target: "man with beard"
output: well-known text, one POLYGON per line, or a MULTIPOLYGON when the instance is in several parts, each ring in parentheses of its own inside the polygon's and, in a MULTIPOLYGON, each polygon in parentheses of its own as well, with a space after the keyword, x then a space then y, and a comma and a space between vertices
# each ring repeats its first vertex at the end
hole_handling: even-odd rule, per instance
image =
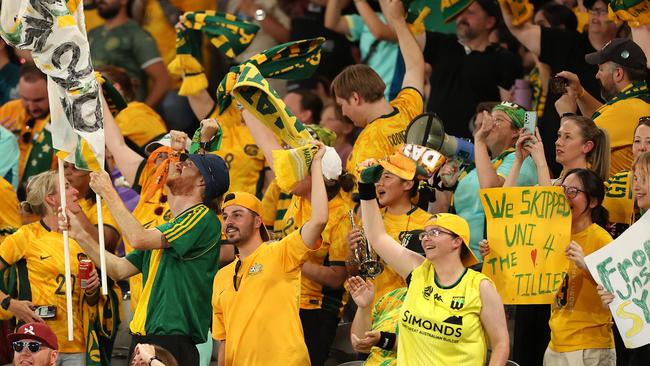
POLYGON ((131 1, 127 0, 97 0, 97 9, 99 14, 106 22, 88 33, 92 62, 96 69, 111 65, 120 67, 126 70, 130 77, 138 82, 138 88, 136 92, 136 99, 154 108, 161 102, 172 84, 154 39, 138 25, 135 21, 131 19, 129 10, 131 1), (151 87, 147 90, 149 78, 151 79, 151 87))
POLYGON ((219 349, 219 365, 275 366, 296 365, 310 365, 309 354, 304 340, 299 313, 299 296, 301 267, 310 251, 319 249, 322 233, 328 221, 328 202, 321 167, 322 157, 325 151, 324 145, 319 144, 319 150, 311 162, 311 217, 303 226, 278 242, 267 243, 269 237, 261 217, 262 202, 251 194, 244 192, 228 193, 224 199, 222 216, 228 241, 236 246, 239 252, 235 261, 221 269, 214 278, 212 305, 213 309, 213 339, 221 341, 219 349))
POLYGON ((607 102, 603 104, 583 88, 577 75, 567 72, 560 73, 570 81, 565 97, 561 98, 556 105, 557 111, 563 115, 570 115, 576 113, 576 103, 583 115, 590 115, 598 127, 605 129, 609 134, 611 149, 611 158, 610 173, 614 174, 624 170, 629 170, 633 163, 632 144, 632 137, 640 117, 650 115, 650 95, 646 81, 647 73, 647 58, 640 46, 630 39, 616 38, 607 44, 601 51, 590 53, 585 56, 585 61, 589 64, 599 66, 596 76, 601 86, 601 97, 607 102), (559 103, 564 99, 566 103, 559 103))
MULTIPOLYGON (((190 154, 182 156, 181 161, 169 167, 170 171, 166 183, 170 211, 174 217, 169 221, 154 228, 145 229, 125 207, 112 185, 109 175, 105 172, 91 173, 90 187, 102 196, 124 236, 135 249, 124 258, 119 258, 106 251, 106 270, 108 275, 118 282, 142 272, 144 281, 144 287, 130 326, 132 337, 130 354, 138 343, 156 344, 168 350, 185 365, 199 365, 199 355, 195 345, 206 341, 210 320, 210 309, 211 281, 218 268, 221 232, 221 224, 213 211, 209 207, 227 191, 229 184, 228 172, 224 161, 219 156, 190 154)), ((59 214, 60 224, 69 227, 71 237, 76 239, 95 264, 99 266, 99 254, 97 241, 90 231, 82 226, 80 219, 69 211, 66 216, 59 214)), ((172 146, 184 143, 184 134, 173 131, 172 146)))
POLYGON ((55 167, 56 163, 50 129, 49 103, 47 87, 47 77, 32 63, 26 63, 21 66, 18 87, 20 99, 9 101, 0 108, 0 123, 18 136, 18 143, 20 152, 19 167, 19 180, 20 184, 18 194, 20 200, 24 200, 24 188, 28 179, 33 176, 55 167))
POLYGON ((424 54, 425 60, 432 68, 430 79, 431 90, 426 110, 438 114, 444 123, 446 133, 466 138, 471 137, 469 123, 479 102, 508 100, 508 91, 514 83, 514 80, 523 76, 523 70, 520 59, 515 55, 490 40, 490 35, 496 28, 500 21, 498 6, 494 0, 465 0, 457 2, 457 6, 463 10, 456 16, 456 35, 452 35, 435 32, 427 32, 424 54))

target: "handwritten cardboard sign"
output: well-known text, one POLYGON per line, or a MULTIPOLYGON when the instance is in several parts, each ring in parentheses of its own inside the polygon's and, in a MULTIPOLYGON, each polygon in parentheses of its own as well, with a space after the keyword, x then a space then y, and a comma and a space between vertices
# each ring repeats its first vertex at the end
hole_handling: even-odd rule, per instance
POLYGON ((613 242, 584 258, 594 280, 615 295, 615 299, 609 306, 622 338, 627 348, 637 348, 650 343, 650 213, 646 212, 635 224, 631 226, 613 242))
POLYGON ((497 289, 505 304, 550 304, 562 284, 568 268, 568 261, 563 252, 571 237, 571 210, 561 187, 512 187, 502 188, 480 189, 480 196, 484 209, 487 222, 487 236, 491 252, 484 258, 483 273, 494 281, 497 289))

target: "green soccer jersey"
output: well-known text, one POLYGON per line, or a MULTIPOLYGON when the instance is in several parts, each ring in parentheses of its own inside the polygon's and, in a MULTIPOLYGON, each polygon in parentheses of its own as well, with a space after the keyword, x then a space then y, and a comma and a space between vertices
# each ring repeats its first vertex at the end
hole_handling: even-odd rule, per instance
POLYGON ((88 36, 93 66, 99 68, 110 65, 121 67, 128 73, 131 78, 139 82, 136 91, 136 100, 143 101, 147 94, 147 75, 144 71, 147 67, 162 60, 155 41, 151 35, 145 31, 133 20, 129 20, 123 24, 108 30, 105 25, 96 28, 89 32, 88 36))
POLYGON ((157 227, 165 237, 169 244, 169 248, 143 251, 134 250, 127 256, 128 260, 143 272, 144 287, 130 326, 131 333, 141 335, 189 335, 196 344, 205 342, 211 318, 211 300, 213 279, 218 268, 221 226, 220 222, 214 213, 205 205, 197 204, 171 220, 157 227))

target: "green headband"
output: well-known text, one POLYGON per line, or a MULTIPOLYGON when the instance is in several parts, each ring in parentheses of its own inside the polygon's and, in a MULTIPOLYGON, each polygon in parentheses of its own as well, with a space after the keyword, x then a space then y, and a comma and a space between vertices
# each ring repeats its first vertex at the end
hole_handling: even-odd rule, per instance
POLYGON ((525 109, 513 103, 507 102, 503 102, 493 107, 492 112, 497 111, 501 111, 507 114, 510 119, 514 125, 518 128, 523 128, 524 124, 526 110, 525 109))

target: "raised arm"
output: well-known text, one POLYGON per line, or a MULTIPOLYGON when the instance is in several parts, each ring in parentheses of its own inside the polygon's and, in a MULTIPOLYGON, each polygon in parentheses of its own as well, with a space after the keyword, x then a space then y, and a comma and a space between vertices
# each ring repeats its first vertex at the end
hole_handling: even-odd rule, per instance
POLYGON ((105 144, 113 156, 116 164, 123 176, 129 184, 134 185, 138 169, 144 158, 127 145, 105 101, 102 96, 102 101, 104 121, 105 144))
POLYGON ((518 41, 532 53, 538 56, 541 54, 541 27, 528 21, 521 25, 515 27, 512 23, 513 18, 509 8, 503 1, 499 1, 500 6, 504 21, 509 30, 518 41))
MULTIPOLYGON (((354 3, 359 14, 362 18, 365 24, 375 39, 384 41, 397 42, 398 40, 397 36, 391 27, 390 27, 380 19, 376 12, 370 7, 366 0, 358 0, 354 3)), ((385 15, 388 10, 384 10, 384 4, 380 1, 380 5, 385 15)))
POLYGON ((195 115, 198 120, 206 119, 215 106, 215 102, 206 89, 203 89, 197 93, 193 95, 188 96, 188 100, 191 108, 195 115))
POLYGON ((312 161, 311 166, 311 206, 312 208, 311 217, 303 226, 301 232, 302 239, 310 249, 317 249, 322 232, 327 224, 329 215, 328 202, 322 170, 322 158, 325 152, 325 145, 317 141, 316 143, 319 149, 312 161))
POLYGON ((351 327, 351 342, 354 349, 358 352, 369 353, 371 349, 377 342, 372 342, 366 334, 372 330, 372 306, 375 293, 373 284, 369 281, 357 276, 349 278, 348 282, 350 293, 357 306, 357 310, 354 317, 351 327))
POLYGON ((342 34, 346 36, 350 36, 350 30, 347 22, 345 18, 341 14, 343 5, 342 4, 343 0, 329 0, 327 3, 324 20, 324 26, 329 29, 335 32, 342 34))
POLYGON ((128 210, 113 187, 109 175, 103 171, 91 173, 90 180, 90 187, 104 199, 109 210, 120 228, 123 235, 129 242, 132 247, 136 249, 158 249, 167 247, 169 245, 161 232, 157 228, 145 229, 142 225, 128 210))
POLYGON ((371 246, 384 261, 401 276, 405 278, 418 266, 426 259, 424 257, 402 246, 386 232, 378 204, 374 196, 374 185, 367 183, 360 183, 359 188, 364 232, 371 246))
POLYGON ((475 133, 475 162, 480 188, 490 188, 503 186, 505 179, 497 174, 497 173, 491 162, 491 161, 486 140, 487 135, 489 134, 495 123, 493 117, 484 110, 482 122, 475 133))
POLYGON ((268 164, 274 170, 272 151, 282 149, 275 136, 272 131, 247 110, 242 110, 242 116, 257 146, 261 149, 268 164))
MULTIPOLYGON (((75 239, 98 268, 101 268, 99 245, 94 236, 83 229, 81 222, 77 216, 83 215, 83 211, 75 215, 69 209, 65 215, 59 207, 58 222, 59 228, 64 228, 68 230, 72 238, 75 239)), ((105 251, 107 275, 117 281, 128 278, 141 272, 136 267, 125 258, 120 258, 109 252, 105 251)))
POLYGON ((639 45, 642 49, 647 57, 647 68, 650 68, 650 24, 641 25, 636 27, 631 27, 631 32, 633 41, 639 45))
POLYGON ((386 10, 385 15, 394 29, 399 41, 399 47, 405 63, 405 73, 401 87, 413 87, 422 94, 424 93, 424 70, 425 66, 423 54, 416 40, 409 30, 405 20, 406 14, 401 0, 379 0, 384 2, 384 6, 386 10))

